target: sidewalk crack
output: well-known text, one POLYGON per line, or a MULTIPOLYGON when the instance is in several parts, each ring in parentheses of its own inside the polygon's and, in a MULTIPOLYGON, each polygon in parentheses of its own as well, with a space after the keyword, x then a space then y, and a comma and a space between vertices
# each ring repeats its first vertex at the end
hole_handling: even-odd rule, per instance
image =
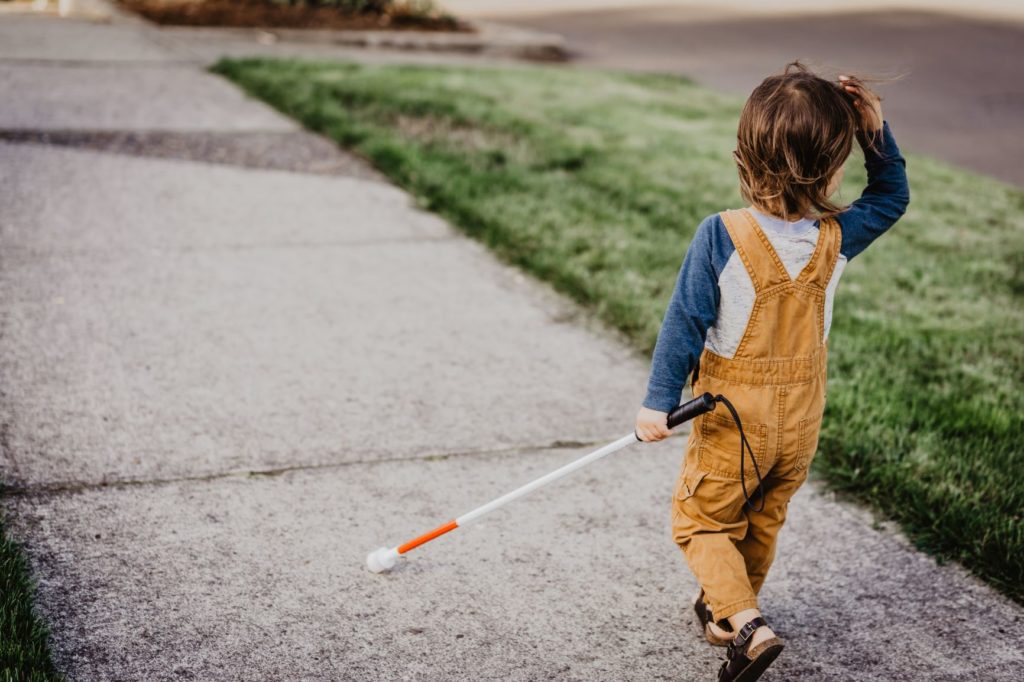
POLYGON ((390 184, 368 161, 337 146, 333 141, 301 129, 232 131, 222 130, 114 130, 81 128, 45 129, 21 128, 0 128, 0 142, 71 148, 124 156, 195 162, 214 165, 358 179, 390 184))
POLYGON ((23 485, 9 484, 0 488, 0 497, 23 497, 56 495, 106 489, 172 485, 178 483, 201 483, 232 479, 271 478, 295 472, 309 472, 339 470, 349 467, 367 465, 371 466, 420 461, 435 462, 458 458, 478 456, 539 454, 560 449, 578 449, 601 446, 613 439, 605 441, 556 440, 540 445, 533 445, 434 452, 425 454, 373 459, 361 459, 352 461, 272 467, 234 469, 191 476, 178 476, 162 478, 130 478, 95 481, 85 481, 73 480, 23 485))

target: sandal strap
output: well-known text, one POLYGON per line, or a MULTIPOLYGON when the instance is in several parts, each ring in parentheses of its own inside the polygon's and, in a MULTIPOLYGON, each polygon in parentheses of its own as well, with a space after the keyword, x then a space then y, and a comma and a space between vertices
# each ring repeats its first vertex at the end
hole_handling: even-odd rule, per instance
POLYGON ((742 626, 734 639, 732 643, 735 648, 740 649, 744 648, 755 631, 762 626, 768 626, 764 618, 759 616, 752 619, 742 626))

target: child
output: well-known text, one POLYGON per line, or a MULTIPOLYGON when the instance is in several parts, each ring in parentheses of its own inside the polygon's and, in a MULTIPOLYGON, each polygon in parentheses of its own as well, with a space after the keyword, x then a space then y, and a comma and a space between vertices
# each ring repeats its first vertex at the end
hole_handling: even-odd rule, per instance
POLYGON ((791 62, 782 74, 768 77, 754 90, 741 113, 734 159, 738 167, 741 195, 751 206, 706 217, 699 226, 687 252, 657 340, 647 394, 636 420, 636 434, 646 442, 668 437, 665 414, 678 404, 687 376, 693 373, 693 393, 723 394, 736 408, 749 449, 741 455, 741 434, 728 412, 721 409, 696 418, 673 499, 672 531, 701 587, 694 607, 709 642, 729 647, 718 680, 757 680, 784 647, 759 612, 757 596, 774 557, 777 535, 784 521, 789 500, 804 481, 817 446, 826 393, 827 342, 835 287, 846 264, 888 229, 902 216, 910 199, 904 160, 882 115, 880 99, 857 78, 842 76, 835 83, 814 75, 799 62, 791 62), (859 199, 847 208, 832 202, 855 137, 864 151, 869 184, 859 199))

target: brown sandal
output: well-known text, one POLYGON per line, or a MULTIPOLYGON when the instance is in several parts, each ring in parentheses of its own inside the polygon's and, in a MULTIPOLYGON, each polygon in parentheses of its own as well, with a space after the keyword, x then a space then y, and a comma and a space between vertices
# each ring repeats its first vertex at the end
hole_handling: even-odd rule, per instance
POLYGON ((752 682, 758 679, 783 650, 784 644, 780 638, 772 637, 747 650, 752 635, 760 627, 768 625, 762 617, 757 617, 745 624, 729 645, 727 651, 727 660, 722 664, 718 678, 719 682, 752 682))
POLYGON ((714 646, 728 646, 732 638, 732 631, 727 620, 715 621, 710 607, 704 601, 704 592, 702 588, 694 602, 693 607, 704 636, 707 641, 714 646), (723 638, 714 633, 710 624, 713 623, 727 633, 730 633, 727 637, 723 638))

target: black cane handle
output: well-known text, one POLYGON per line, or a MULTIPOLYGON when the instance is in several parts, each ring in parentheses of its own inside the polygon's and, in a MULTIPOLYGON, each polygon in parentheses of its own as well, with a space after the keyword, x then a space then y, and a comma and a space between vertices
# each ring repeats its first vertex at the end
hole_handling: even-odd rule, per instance
POLYGON ((714 410, 717 403, 713 395, 709 393, 705 393, 689 401, 682 404, 677 407, 670 412, 667 418, 667 427, 671 429, 700 415, 714 410))

